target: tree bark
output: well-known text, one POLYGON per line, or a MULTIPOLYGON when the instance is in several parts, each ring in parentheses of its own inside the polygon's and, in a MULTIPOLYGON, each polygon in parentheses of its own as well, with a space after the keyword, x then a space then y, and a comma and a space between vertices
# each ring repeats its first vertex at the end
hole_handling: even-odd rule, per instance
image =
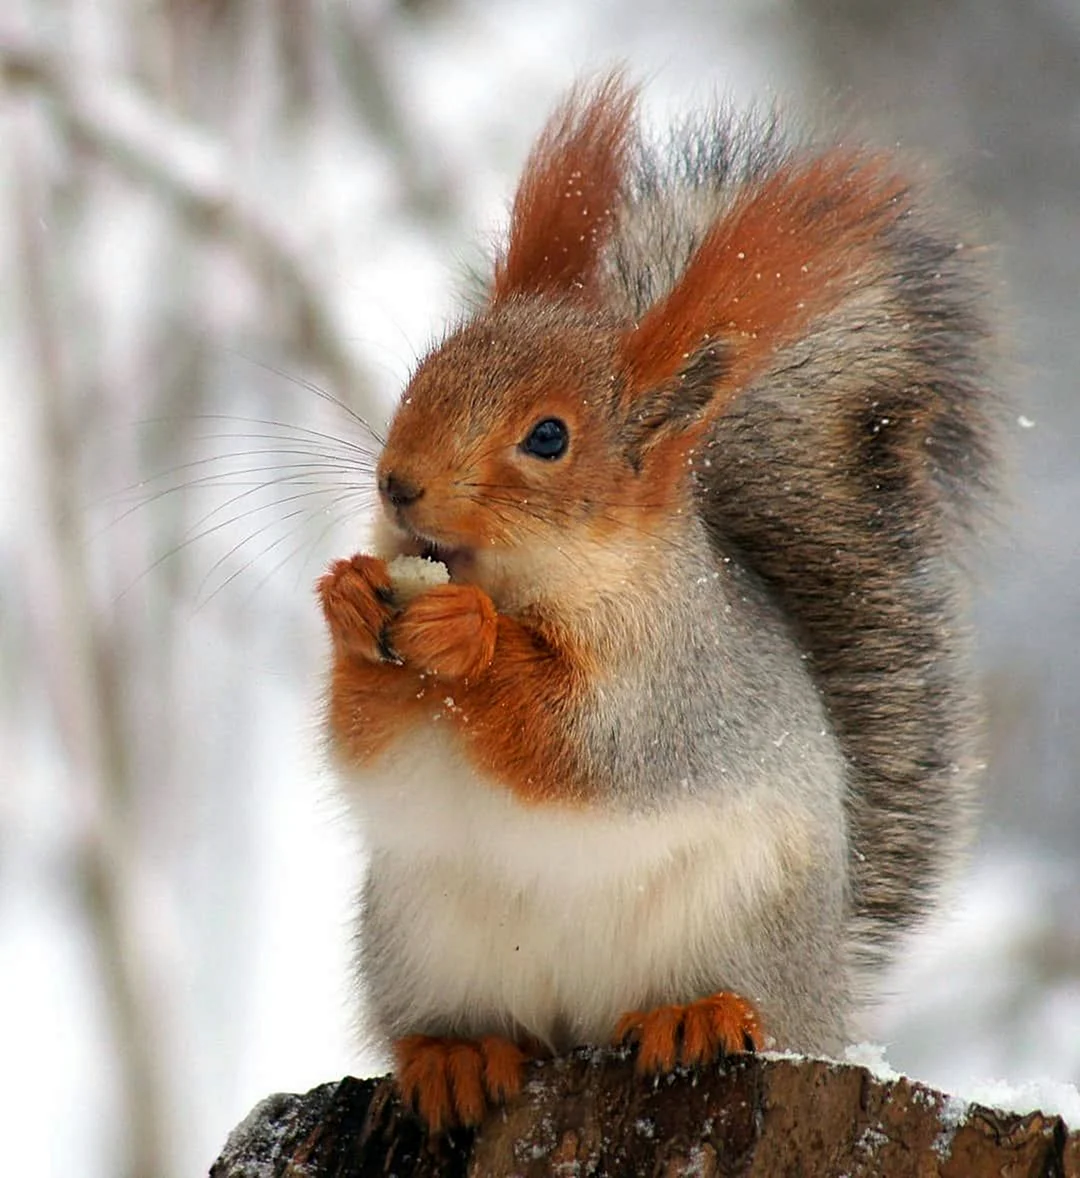
POLYGON ((463 1178, 610 1175, 712 1178, 859 1176, 975 1178, 1004 1175, 1010 1178, 1080 1178, 1080 1133, 1070 1133, 1061 1118, 1037 1112, 1018 1115, 967 1104, 904 1078, 883 1082, 861 1067, 809 1059, 741 1055, 713 1068, 679 1072, 655 1082, 637 1079, 628 1053, 582 1049, 567 1057, 529 1065, 523 1097, 491 1115, 481 1128, 430 1139, 396 1097, 391 1079, 346 1080, 321 1086, 304 1095, 276 1095, 260 1103, 232 1134, 210 1178, 424 1178, 437 1175, 463 1178))

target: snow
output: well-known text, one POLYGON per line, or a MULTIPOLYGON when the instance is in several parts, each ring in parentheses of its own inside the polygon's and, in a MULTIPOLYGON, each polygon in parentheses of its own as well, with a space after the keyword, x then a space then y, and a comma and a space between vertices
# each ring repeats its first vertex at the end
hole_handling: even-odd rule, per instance
POLYGON ((966 1092, 973 1083, 991 1077, 1006 1077, 1015 1082, 1044 1080, 1071 1083, 1080 1075, 1080 990, 1068 965, 1078 934, 1078 910, 1066 884, 1065 867, 1044 851, 988 844, 955 881, 921 934, 904 943, 895 965, 880 982, 880 1002, 861 1023, 860 1038, 888 1045, 889 1060, 893 1068, 945 1092, 966 1092))
POLYGON ((883 1082, 892 1082, 902 1078, 901 1073, 893 1069, 887 1062, 885 1056, 886 1050, 884 1046, 867 1042, 862 1042, 848 1046, 845 1050, 843 1062, 862 1067, 869 1071, 874 1077, 883 1082))
MULTIPOLYGON (((1047 1079, 1035 1079, 1016 1082, 972 1079, 956 1087, 949 1095, 941 1112, 941 1119, 947 1127, 954 1128, 964 1121, 970 1105, 974 1104, 1018 1114, 1040 1111, 1045 1114, 1060 1116, 1071 1129, 1080 1129, 1080 1090, 1073 1084, 1047 1079)), ((843 1062, 864 1068, 882 1082, 893 1082, 904 1077, 890 1065, 886 1057, 887 1048, 880 1044, 861 1042, 845 1048, 843 1062)))
POLYGON ((1072 1130, 1080 1130, 1080 1089, 1072 1084, 1043 1079, 1016 1083, 1002 1080, 973 1081, 954 1096, 954 1099, 1018 1114, 1040 1111, 1045 1114, 1060 1116, 1072 1130))

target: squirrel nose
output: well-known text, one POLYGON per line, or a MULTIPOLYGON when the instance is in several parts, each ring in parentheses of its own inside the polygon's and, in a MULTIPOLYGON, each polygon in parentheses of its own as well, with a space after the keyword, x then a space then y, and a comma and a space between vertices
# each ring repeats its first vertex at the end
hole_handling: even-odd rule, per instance
POLYGON ((393 472, 388 472, 379 479, 379 491, 388 502, 395 508, 406 508, 422 497, 424 490, 404 477, 398 475, 393 472))

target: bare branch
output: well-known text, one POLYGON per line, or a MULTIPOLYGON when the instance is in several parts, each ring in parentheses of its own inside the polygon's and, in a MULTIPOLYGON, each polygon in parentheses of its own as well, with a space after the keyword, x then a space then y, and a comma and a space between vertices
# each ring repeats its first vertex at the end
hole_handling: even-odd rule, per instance
POLYGON ((246 254, 258 271, 282 287, 296 317, 297 344, 326 374, 332 385, 366 417, 376 416, 370 380, 344 342, 319 278, 304 250, 275 211, 235 183, 222 145, 165 111, 123 79, 96 74, 92 79, 84 77, 77 62, 29 43, 0 42, 0 75, 10 86, 34 91, 49 99, 66 133, 82 146, 139 182, 158 188, 177 207, 193 230, 218 237, 246 254))
POLYGON ((53 260, 37 211, 44 186, 27 151, 20 160, 15 208, 19 233, 19 279, 23 288, 27 335, 36 355, 38 424, 44 511, 32 554, 34 582, 47 588, 33 598, 35 637, 69 765, 71 791, 78 815, 73 862, 74 893, 92 935, 99 981, 106 1000, 124 1097, 128 1173, 133 1176, 165 1173, 167 1156, 164 1127, 166 1100, 155 1046, 164 1011, 159 1008, 130 898, 137 894, 138 850, 131 833, 134 786, 123 727, 121 675, 116 649, 94 611, 81 527, 81 506, 76 478, 78 433, 72 426, 72 382, 66 362, 64 333, 57 317, 53 260))
POLYGON ((392 153, 402 186, 403 195, 411 212, 423 221, 444 225, 459 223, 456 194, 460 187, 447 172, 444 162, 433 153, 419 147, 388 67, 389 55, 385 50, 387 16, 362 12, 358 6, 330 5, 326 15, 334 28, 330 43, 340 62, 339 75, 347 88, 353 108, 376 139, 392 153))

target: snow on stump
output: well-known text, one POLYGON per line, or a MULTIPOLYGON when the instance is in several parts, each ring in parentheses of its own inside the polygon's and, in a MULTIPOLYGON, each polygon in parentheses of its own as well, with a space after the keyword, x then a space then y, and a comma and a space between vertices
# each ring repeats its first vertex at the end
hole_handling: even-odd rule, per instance
POLYGON ((397 1099, 390 1078, 327 1083, 304 1095, 278 1095, 261 1102, 231 1136, 210 1178, 348 1178, 450 1176, 495 1178, 592 1175, 714 1178, 801 1176, 913 1178, 980 1178, 984 1176, 1080 1178, 1080 1133, 1070 1133, 1060 1116, 1007 1113, 963 1102, 905 1078, 882 1080, 863 1067, 821 1060, 742 1055, 714 1067, 678 1072, 654 1082, 636 1078, 629 1053, 583 1049, 566 1057, 529 1065, 524 1095, 507 1108, 492 1113, 479 1129, 429 1138, 397 1099))

